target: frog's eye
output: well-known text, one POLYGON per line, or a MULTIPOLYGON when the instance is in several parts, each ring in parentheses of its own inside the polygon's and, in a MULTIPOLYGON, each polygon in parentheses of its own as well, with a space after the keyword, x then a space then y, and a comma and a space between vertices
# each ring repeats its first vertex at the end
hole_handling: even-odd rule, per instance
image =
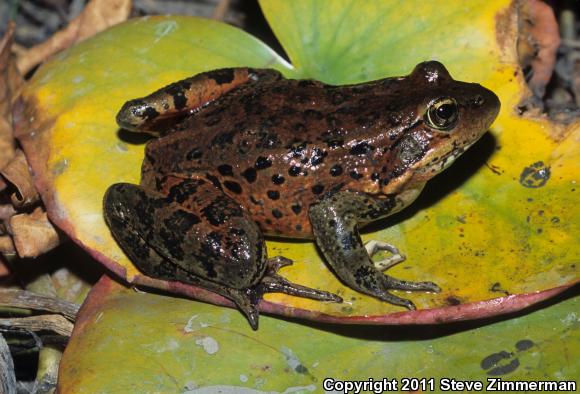
POLYGON ((425 120, 428 125, 438 130, 446 131, 451 129, 456 125, 458 118, 458 107, 456 101, 452 98, 444 97, 434 100, 429 106, 425 115, 425 120))

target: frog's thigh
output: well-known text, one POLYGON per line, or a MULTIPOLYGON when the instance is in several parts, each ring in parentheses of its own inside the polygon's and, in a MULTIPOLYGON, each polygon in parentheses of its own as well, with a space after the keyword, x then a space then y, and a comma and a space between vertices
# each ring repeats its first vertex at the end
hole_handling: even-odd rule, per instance
POLYGON ((117 184, 109 188, 105 197, 105 209, 106 217, 113 234, 136 265, 148 275, 164 279, 173 279, 197 285, 201 283, 198 278, 231 288, 244 289, 258 282, 266 268, 262 236, 256 224, 248 218, 244 210, 212 185, 202 180, 184 180, 171 187, 167 196, 130 184, 117 184), (159 265, 162 259, 171 262, 159 265))
POLYGON ((149 276, 161 279, 174 279, 176 275, 176 265, 163 258, 153 249, 144 240, 137 232, 132 231, 132 227, 128 222, 135 217, 131 212, 130 207, 126 207, 125 201, 121 199, 117 199, 115 195, 120 185, 115 185, 108 190, 104 200, 104 207, 105 219, 112 233, 119 244, 131 261, 137 262, 140 269, 149 276))
POLYGON ((339 278, 353 289, 396 305, 404 306, 410 309, 416 308, 412 302, 389 293, 388 289, 439 291, 438 287, 431 282, 411 282, 399 280, 383 274, 374 265, 362 243, 358 230, 358 224, 368 222, 388 215, 394 207, 389 199, 375 199, 365 194, 345 191, 326 198, 310 208, 309 215, 316 241, 328 262, 333 268, 339 278))
POLYGON ((224 68, 201 73, 189 78, 168 85, 147 96, 126 102, 117 115, 117 123, 125 129, 133 131, 146 132, 157 135, 160 130, 168 130, 174 124, 182 120, 184 116, 190 115, 192 111, 201 107, 225 94, 238 86, 277 80, 283 77, 278 71, 267 69, 235 68, 224 68))

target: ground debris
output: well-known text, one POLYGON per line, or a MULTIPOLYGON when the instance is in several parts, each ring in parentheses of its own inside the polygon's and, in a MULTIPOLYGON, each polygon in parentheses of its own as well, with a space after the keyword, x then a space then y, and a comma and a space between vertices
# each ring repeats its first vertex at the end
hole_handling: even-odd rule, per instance
POLYGON ((127 19, 130 13, 131 7, 131 0, 90 0, 81 13, 75 18, 63 29, 57 32, 47 40, 25 51, 20 53, 17 62, 18 68, 22 74, 26 74, 34 67, 42 62, 51 55, 82 41, 111 26, 121 22, 127 19))

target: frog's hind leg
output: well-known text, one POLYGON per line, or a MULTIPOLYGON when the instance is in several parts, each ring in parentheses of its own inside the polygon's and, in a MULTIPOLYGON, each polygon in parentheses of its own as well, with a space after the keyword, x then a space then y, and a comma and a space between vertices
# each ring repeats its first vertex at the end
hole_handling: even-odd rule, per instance
POLYGON ((187 116, 235 88, 242 85, 247 85, 259 82, 263 83, 280 79, 283 77, 278 71, 267 69, 235 68, 225 68, 198 74, 194 76, 166 86, 147 96, 126 102, 117 115, 116 119, 119 126, 127 130, 137 132, 146 132, 156 136, 160 135, 160 130, 170 131, 173 127, 187 116))
POLYGON ((229 289, 215 283, 192 274, 165 258, 149 245, 145 239, 136 231, 132 231, 130 211, 119 205, 113 209, 109 207, 114 204, 111 199, 106 199, 104 204, 110 206, 104 211, 108 212, 105 217, 108 225, 116 240, 127 255, 143 273, 150 277, 170 281, 177 281, 192 284, 206 289, 221 295, 233 301, 247 317, 252 325, 257 325, 258 311, 255 303, 247 296, 247 292, 236 289, 229 289))
POLYGON ((258 305, 264 293, 276 291, 327 301, 339 301, 335 295, 291 283, 276 274, 277 269, 288 264, 290 260, 277 258, 268 260, 263 236, 257 225, 242 207, 205 179, 184 179, 168 177, 163 180, 167 194, 163 194, 130 184, 115 184, 108 189, 104 199, 105 219, 119 244, 139 269, 148 276, 166 280, 177 281, 200 286, 232 300, 246 316, 254 330, 258 325, 258 305))
POLYGON ((133 262, 145 274, 155 278, 186 283, 199 286, 219 294, 233 301, 247 317, 253 327, 257 327, 259 298, 254 296, 252 288, 260 279, 266 270, 266 258, 262 235, 255 223, 249 219, 241 207, 208 182, 200 179, 171 179, 167 177, 164 182, 173 182, 167 195, 145 189, 140 186, 122 183, 113 185, 107 190, 104 200, 105 219, 117 241, 133 262), (216 196, 216 191, 223 194, 216 196))
POLYGON ((390 289, 439 292, 439 287, 431 282, 414 282, 399 280, 381 272, 384 267, 376 267, 362 243, 358 230, 359 223, 366 223, 387 216, 396 206, 394 198, 377 199, 362 193, 344 191, 325 198, 310 208, 309 214, 316 242, 339 278, 350 287, 356 290, 393 304, 415 309, 414 305, 411 301, 388 293, 390 289))

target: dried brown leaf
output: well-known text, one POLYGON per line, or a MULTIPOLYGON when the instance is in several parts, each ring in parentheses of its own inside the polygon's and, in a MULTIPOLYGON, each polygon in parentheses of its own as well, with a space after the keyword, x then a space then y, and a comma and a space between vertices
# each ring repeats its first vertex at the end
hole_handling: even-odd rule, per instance
POLYGON ((16 210, 12 204, 1 204, 0 207, 0 221, 3 221, 8 219, 15 214, 16 214, 16 210))
MULTIPOLYGON (((4 235, 0 236, 0 253, 6 255, 11 255, 15 254, 15 250, 14 245, 12 239, 9 235, 4 235)), ((1 268, 0 270, 0 277, 1 275, 1 268)))
POLYGON ((17 191, 14 192, 11 197, 12 203, 17 207, 21 207, 33 204, 39 200, 39 195, 34 186, 28 163, 24 154, 21 150, 17 150, 13 160, 8 163, 0 173, 11 183, 16 187, 17 191))
POLYGON ((14 243, 17 251, 20 257, 36 257, 52 249, 58 245, 60 241, 59 235, 52 224, 48 219, 45 211, 39 207, 29 214, 21 214, 15 215, 10 218, 10 225, 14 243))
POLYGON ((5 279, 5 277, 10 276, 11 274, 11 272, 9 268, 6 260, 5 255, 0 254, 0 278, 5 279))
POLYGON ((0 42, 0 170, 11 161, 14 155, 14 140, 12 130, 12 121, 11 110, 13 98, 17 95, 22 84, 23 80, 16 67, 14 57, 11 52, 11 48, 14 34, 14 24, 10 24, 6 33, 0 42))
POLYGON ((518 48, 518 54, 522 67, 530 66, 533 74, 528 82, 530 88, 536 97, 543 98, 548 82, 550 81, 555 66, 557 50, 560 44, 560 37, 558 24, 552 8, 542 0, 530 0, 522 3, 520 10, 521 14, 519 27, 518 48))
POLYGON ((111 26, 119 23, 127 19, 130 13, 132 0, 91 0, 80 15, 69 23, 67 27, 56 33, 48 40, 31 48, 23 53, 17 60, 18 69, 24 74, 51 55, 64 49, 74 44, 84 40, 111 26))

